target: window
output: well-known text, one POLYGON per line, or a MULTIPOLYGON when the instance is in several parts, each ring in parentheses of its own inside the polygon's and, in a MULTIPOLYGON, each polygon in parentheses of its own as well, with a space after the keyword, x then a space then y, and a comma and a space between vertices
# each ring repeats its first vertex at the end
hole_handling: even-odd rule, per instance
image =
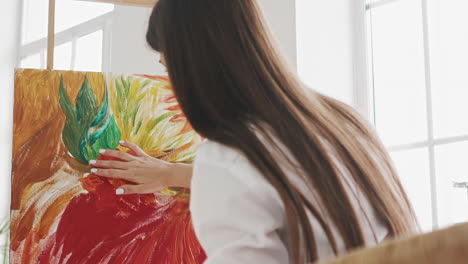
MULTIPOLYGON (((72 0, 59 0, 56 5, 55 49, 54 64, 54 69, 65 70, 98 71, 107 71, 109 66, 111 29, 113 5, 72 0)), ((47 30, 48 8, 48 0, 23 0, 23 14, 21 44, 19 59, 19 66, 23 68, 46 68, 47 30)))
POLYGON ((468 26, 468 16, 468 0, 374 0, 367 3, 369 54, 370 61, 369 74, 371 82, 372 100, 375 125, 384 143, 390 150, 393 159, 424 230, 429 230, 468 220, 468 142, 468 26))

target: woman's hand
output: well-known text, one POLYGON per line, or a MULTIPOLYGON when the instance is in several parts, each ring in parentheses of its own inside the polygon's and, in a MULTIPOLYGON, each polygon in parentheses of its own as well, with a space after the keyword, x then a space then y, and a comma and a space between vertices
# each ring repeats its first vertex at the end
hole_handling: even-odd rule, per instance
POLYGON ((116 178, 130 181, 135 183, 135 185, 126 185, 119 187, 116 191, 116 195, 139 193, 137 194, 154 193, 158 192, 167 187, 180 187, 189 188, 192 174, 192 165, 177 163, 171 163, 151 157, 135 144, 123 141, 120 141, 121 146, 128 148, 135 152, 136 156, 121 151, 113 150, 100 150, 101 155, 116 158, 122 161, 106 160, 91 160, 90 163, 94 168, 90 170, 95 175, 112 178, 116 178))

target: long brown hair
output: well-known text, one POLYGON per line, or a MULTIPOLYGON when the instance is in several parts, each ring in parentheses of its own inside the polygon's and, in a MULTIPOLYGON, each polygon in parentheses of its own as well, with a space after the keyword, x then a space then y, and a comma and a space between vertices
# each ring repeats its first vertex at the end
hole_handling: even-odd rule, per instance
POLYGON ((185 114, 195 130, 207 138, 241 151, 277 190, 285 206, 292 263, 304 263, 318 259, 314 235, 307 213, 312 213, 320 223, 330 241, 335 254, 340 253, 331 229, 335 228, 343 239, 347 249, 364 246, 366 242, 357 213, 346 190, 350 180, 361 189, 380 219, 388 228, 390 237, 413 232, 417 226, 414 214, 388 155, 371 127, 347 105, 305 87, 289 69, 276 51, 258 6, 255 0, 159 0, 152 13, 147 34, 147 41, 155 49, 164 55, 169 75, 177 98, 185 114), (284 159, 280 164, 288 164, 295 169, 295 179, 288 177, 284 166, 279 166, 278 159, 284 159), (297 181, 308 187, 306 192, 300 190, 297 181))

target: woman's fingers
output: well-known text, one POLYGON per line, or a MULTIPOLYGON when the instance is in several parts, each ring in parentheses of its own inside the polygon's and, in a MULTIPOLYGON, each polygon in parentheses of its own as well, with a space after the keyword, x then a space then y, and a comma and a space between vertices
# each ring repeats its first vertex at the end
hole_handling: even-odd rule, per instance
POLYGON ((120 141, 120 145, 129 149, 133 150, 137 155, 138 156, 143 157, 148 155, 137 145, 136 144, 125 141, 120 141))
POLYGON ((101 149, 100 152, 102 155, 119 159, 125 161, 131 161, 135 159, 135 157, 127 153, 120 151, 117 150, 101 149))
POLYGON ((149 184, 142 184, 138 185, 124 185, 116 189, 116 195, 120 195, 137 194, 145 194, 156 193, 164 189, 166 187, 153 187, 149 184))
POLYGON ((117 161, 105 160, 92 160, 88 163, 93 167, 98 168, 103 168, 122 169, 129 169, 129 165, 128 162, 117 161))
POLYGON ((114 178, 132 181, 133 179, 132 175, 130 175, 128 171, 124 170, 112 169, 103 169, 93 168, 90 172, 96 175, 110 178, 114 178))

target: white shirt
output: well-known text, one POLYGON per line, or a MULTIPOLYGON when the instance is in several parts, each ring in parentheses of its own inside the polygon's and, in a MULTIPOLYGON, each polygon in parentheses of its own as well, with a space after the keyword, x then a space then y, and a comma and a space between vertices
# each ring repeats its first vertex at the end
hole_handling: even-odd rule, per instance
MULTIPOLYGON (((261 264, 289 263, 289 256, 287 244, 285 243, 286 223, 284 206, 280 197, 276 190, 246 158, 243 154, 236 150, 212 141, 207 141, 201 147, 196 156, 191 186, 191 198, 190 207, 195 232, 208 257, 205 264, 246 264, 250 263, 261 264)), ((386 228, 378 221, 373 210, 365 197, 359 192, 353 196, 357 199, 351 202, 363 210, 358 215, 362 216, 362 226, 368 246, 375 244, 385 238, 388 232, 386 228)), ((330 243, 323 230, 313 215, 309 213, 309 218, 312 224, 317 245, 319 259, 326 259, 334 256, 330 243)), ((337 231, 332 229, 337 242, 340 253, 345 251, 344 244, 337 231)))

